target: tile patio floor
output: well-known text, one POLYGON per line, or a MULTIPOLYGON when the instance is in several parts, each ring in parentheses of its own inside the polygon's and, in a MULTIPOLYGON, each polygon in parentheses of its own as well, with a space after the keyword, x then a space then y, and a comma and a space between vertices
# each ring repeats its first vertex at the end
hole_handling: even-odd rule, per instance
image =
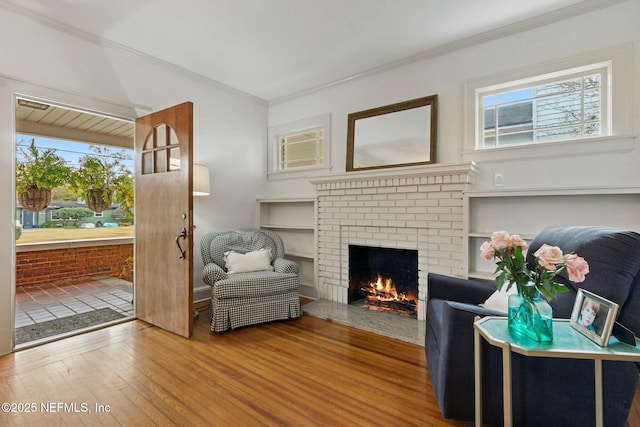
POLYGON ((128 317, 133 315, 133 296, 131 283, 114 277, 103 277, 91 278, 81 282, 39 285, 29 285, 19 287, 16 292, 16 315, 15 324, 16 328, 87 312, 103 308, 110 308, 128 317))

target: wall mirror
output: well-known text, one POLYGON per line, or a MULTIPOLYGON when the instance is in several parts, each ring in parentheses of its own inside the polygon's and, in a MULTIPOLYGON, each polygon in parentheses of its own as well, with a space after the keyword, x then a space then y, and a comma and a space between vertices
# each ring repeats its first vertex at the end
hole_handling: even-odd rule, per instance
POLYGON ((349 114, 348 119, 347 150, 346 172, 373 169, 417 165, 435 163, 436 159, 437 124, 437 95, 425 97, 349 114))

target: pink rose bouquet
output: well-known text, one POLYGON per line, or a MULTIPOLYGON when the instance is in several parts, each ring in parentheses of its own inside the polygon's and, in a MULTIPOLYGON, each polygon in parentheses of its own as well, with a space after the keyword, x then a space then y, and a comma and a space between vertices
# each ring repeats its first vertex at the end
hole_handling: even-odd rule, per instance
POLYGON ((549 302, 559 292, 566 292, 567 288, 562 284, 555 282, 555 276, 566 269, 569 280, 578 283, 585 280, 585 275, 589 273, 588 263, 581 257, 575 254, 564 254, 560 248, 544 244, 535 252, 536 266, 534 270, 530 270, 527 266, 524 251, 528 249, 527 243, 518 235, 510 235, 505 231, 497 231, 492 234, 491 240, 483 243, 480 248, 482 257, 488 260, 496 260, 496 285, 499 290, 507 283, 507 291, 514 283, 522 297, 532 297, 531 292, 538 290, 549 302))

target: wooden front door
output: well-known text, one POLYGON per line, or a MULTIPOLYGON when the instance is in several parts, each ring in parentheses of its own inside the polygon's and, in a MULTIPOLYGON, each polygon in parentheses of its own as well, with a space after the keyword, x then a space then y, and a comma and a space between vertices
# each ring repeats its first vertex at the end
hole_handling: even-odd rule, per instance
POLYGON ((135 187, 135 300, 137 318, 185 337, 191 337, 193 329, 193 305, 192 172, 193 104, 188 102, 136 119, 135 156, 136 160, 135 187))

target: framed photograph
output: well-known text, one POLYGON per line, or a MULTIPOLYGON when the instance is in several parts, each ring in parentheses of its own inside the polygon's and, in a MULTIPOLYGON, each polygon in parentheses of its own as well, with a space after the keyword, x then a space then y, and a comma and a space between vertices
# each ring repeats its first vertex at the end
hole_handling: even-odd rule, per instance
POLYGON ((601 346, 607 347, 615 321, 618 308, 618 304, 583 289, 579 289, 575 301, 570 321, 570 325, 575 329, 587 337, 601 346))

